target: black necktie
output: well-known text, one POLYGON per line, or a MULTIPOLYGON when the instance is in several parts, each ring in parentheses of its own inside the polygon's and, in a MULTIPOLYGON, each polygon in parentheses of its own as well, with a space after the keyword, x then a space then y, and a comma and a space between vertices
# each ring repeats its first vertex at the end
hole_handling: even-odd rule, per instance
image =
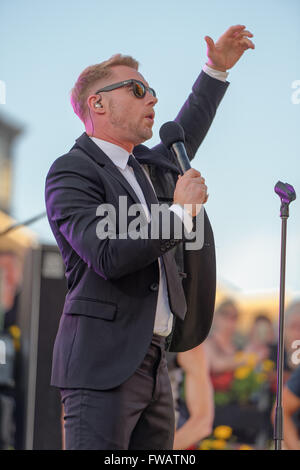
POLYGON ((128 161, 128 165, 132 167, 134 171, 135 176, 142 190, 149 210, 151 209, 151 204, 158 204, 158 200, 156 195, 152 187, 150 182, 147 177, 143 169, 139 163, 137 161, 133 155, 130 155, 128 161))
MULTIPOLYGON (((177 316, 183 320, 186 312, 186 303, 184 291, 178 273, 178 269, 173 254, 168 251, 161 255, 164 264, 167 282, 170 307, 172 312, 177 316)), ((128 165, 132 167, 136 178, 142 190, 150 212, 151 212, 151 204, 159 204, 157 197, 143 169, 132 154, 130 155, 128 161, 128 165)))

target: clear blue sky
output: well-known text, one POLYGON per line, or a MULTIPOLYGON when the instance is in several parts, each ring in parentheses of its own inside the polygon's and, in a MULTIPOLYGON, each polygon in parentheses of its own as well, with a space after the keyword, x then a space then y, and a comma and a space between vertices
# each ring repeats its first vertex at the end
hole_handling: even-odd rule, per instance
MULTIPOLYGON (((292 104, 292 82, 300 79, 300 0, 253 0, 249 2, 234 0, 138 1, 54 0, 50 2, 29 0, 0 0, 1 29, 0 34, 1 66, 0 79, 6 82, 7 92, 6 105, 0 105, 0 112, 24 127, 24 133, 15 146, 13 208, 12 215, 20 221, 44 210, 44 180, 51 163, 73 145, 74 139, 83 132, 83 127, 69 104, 69 92, 82 69, 91 64, 99 62, 118 52, 131 55, 140 61, 142 73, 159 95, 152 144, 157 143, 159 128, 166 121, 174 118, 206 60, 206 45, 203 37, 208 34, 216 40, 230 25, 243 24, 253 32, 256 49, 249 51, 231 71, 228 79, 231 83, 211 128, 192 165, 202 172, 208 184, 210 196, 207 208, 215 233, 219 280, 224 280, 244 290, 262 290, 276 288, 279 282, 280 221, 279 214, 279 200, 272 187, 280 179, 293 185, 299 194, 298 200, 291 205, 288 224, 287 285, 289 290, 300 291, 300 164, 299 137, 300 105, 292 104)), ((32 226, 43 241, 54 241, 46 219, 32 226)))

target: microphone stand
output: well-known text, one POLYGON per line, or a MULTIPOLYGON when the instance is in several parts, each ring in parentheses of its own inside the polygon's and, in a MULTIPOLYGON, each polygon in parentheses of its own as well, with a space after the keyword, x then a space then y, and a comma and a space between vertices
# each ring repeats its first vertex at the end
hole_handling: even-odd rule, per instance
POLYGON ((282 220, 281 239, 281 254, 280 277, 279 317, 278 341, 277 358, 277 380, 276 401, 274 433, 275 450, 281 450, 283 437, 283 422, 282 399, 283 375, 284 351, 284 313, 285 291, 286 250, 286 244, 287 222, 289 215, 289 204, 296 199, 296 194, 294 188, 289 184, 278 181, 274 189, 276 193, 280 197, 281 201, 280 216, 282 220))

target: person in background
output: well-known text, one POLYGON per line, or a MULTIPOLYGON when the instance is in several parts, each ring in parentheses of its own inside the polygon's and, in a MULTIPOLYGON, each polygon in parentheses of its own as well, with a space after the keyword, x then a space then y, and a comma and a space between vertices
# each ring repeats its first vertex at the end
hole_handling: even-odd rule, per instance
POLYGON ((19 294, 22 282, 22 275, 23 265, 21 257, 15 251, 4 251, 0 253, 0 306, 1 310, 0 315, 0 329, 3 330, 8 331, 10 327, 16 325, 19 294))
POLYGON ((289 371, 293 371, 295 369, 295 365, 292 361, 292 355, 294 351, 293 344, 296 341, 300 339, 300 301, 296 301, 291 304, 287 309, 285 313, 285 341, 286 363, 286 367, 289 371))
MULTIPOLYGON (((294 370, 296 366, 292 360, 292 356, 294 351, 293 344, 296 341, 300 339, 300 301, 295 301, 289 305, 285 312, 284 321, 284 366, 283 383, 285 384, 293 370, 294 370)), ((277 343, 271 347, 270 359, 277 365, 277 343)), ((274 371, 271 380, 272 383, 271 388, 274 394, 276 392, 276 384, 277 382, 276 371, 274 371)))
POLYGON ((260 360, 269 359, 271 352, 271 348, 274 343, 274 330, 273 325, 270 319, 263 313, 259 313, 255 318, 251 329, 249 335, 248 341, 245 348, 245 352, 254 353, 258 358, 260 360))
POLYGON ((237 331, 237 325, 239 313, 236 305, 232 300, 228 299, 221 303, 215 312, 212 332, 205 342, 205 346, 207 351, 207 355, 209 362, 209 366, 212 376, 216 374, 221 374, 234 371, 238 366, 244 364, 244 361, 238 362, 236 359, 236 355, 238 348, 235 342, 235 339, 237 331))
POLYGON ((0 379, 0 450, 16 448, 20 433, 19 431, 22 415, 17 399, 17 393, 16 384, 18 377, 20 338, 21 332, 17 322, 17 316, 23 273, 23 263, 22 256, 16 251, 0 251, 0 339, 5 345, 6 354, 5 361, 5 365, 0 365, 1 370, 0 379))
POLYGON ((202 344, 190 350, 178 354, 172 359, 173 366, 169 368, 170 379, 173 386, 172 389, 176 414, 176 430, 174 440, 174 450, 183 450, 193 448, 201 440, 211 434, 214 415, 214 411, 213 390, 209 375, 208 366, 205 350, 202 344))
MULTIPOLYGON (((293 372, 286 383, 283 389, 283 435, 284 439, 283 448, 287 450, 300 450, 300 366, 298 366, 293 372)), ((273 408, 272 417, 273 425, 274 423, 276 403, 273 408)))

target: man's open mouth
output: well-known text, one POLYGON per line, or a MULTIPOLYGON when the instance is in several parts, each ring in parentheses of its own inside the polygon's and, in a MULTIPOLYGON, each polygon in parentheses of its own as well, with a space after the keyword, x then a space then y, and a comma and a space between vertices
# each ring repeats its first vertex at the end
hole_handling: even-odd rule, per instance
POLYGON ((145 116, 145 118, 151 120, 149 121, 154 122, 154 115, 155 117, 154 111, 153 113, 149 113, 149 114, 145 116))

